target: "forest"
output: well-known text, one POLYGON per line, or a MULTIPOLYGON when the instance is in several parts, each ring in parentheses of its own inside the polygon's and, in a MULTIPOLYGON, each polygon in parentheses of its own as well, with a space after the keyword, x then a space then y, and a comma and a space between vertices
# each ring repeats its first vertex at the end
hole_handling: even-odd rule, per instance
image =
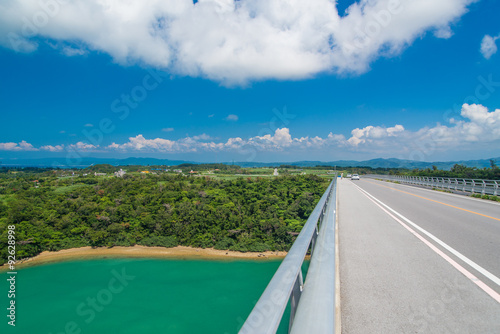
POLYGON ((172 247, 179 245, 240 251, 288 250, 315 205, 329 184, 329 179, 313 175, 285 176, 260 178, 240 177, 231 180, 166 173, 153 175, 132 173, 119 177, 108 176, 100 177, 90 173, 77 175, 59 170, 30 170, 24 171, 1 171, 0 176, 0 262, 5 263, 7 259, 7 226, 15 225, 17 259, 31 257, 45 250, 56 251, 62 249, 86 246, 99 247, 128 246, 137 245, 172 247))
POLYGON ((495 161, 491 160, 490 163, 490 168, 484 168, 470 167, 463 165, 459 164, 455 164, 450 170, 444 170, 438 169, 435 165, 431 168, 423 169, 417 169, 409 171, 397 173, 398 175, 419 176, 437 177, 454 178, 479 179, 496 180, 500 180, 500 168, 496 165, 495 161))

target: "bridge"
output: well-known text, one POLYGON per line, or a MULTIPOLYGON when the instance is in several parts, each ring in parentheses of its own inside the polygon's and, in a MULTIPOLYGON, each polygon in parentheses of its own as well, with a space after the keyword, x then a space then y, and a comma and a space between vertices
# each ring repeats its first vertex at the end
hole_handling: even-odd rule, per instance
POLYGON ((290 333, 500 333, 500 203, 451 193, 450 190, 497 194, 499 184, 475 181, 414 179, 392 179, 373 176, 356 181, 335 178, 319 202, 287 255, 240 330, 240 334, 259 333, 276 333, 280 324, 287 326, 290 333), (311 253, 309 269, 303 280, 301 268, 308 249, 311 253), (288 304, 290 316, 284 316, 288 304))

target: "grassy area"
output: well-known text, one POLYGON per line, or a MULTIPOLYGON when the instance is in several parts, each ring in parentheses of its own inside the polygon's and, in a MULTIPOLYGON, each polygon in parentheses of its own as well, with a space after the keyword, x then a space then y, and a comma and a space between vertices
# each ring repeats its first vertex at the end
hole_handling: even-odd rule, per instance
POLYGON ((486 195, 476 194, 472 194, 471 197, 479 198, 488 200, 500 202, 500 197, 492 195, 486 195))
MULTIPOLYGON (((272 174, 274 170, 272 169, 256 168, 252 170, 252 174, 237 174, 207 173, 202 173, 201 176, 206 176, 217 179, 226 180, 233 180, 238 178, 242 178, 247 179, 249 178, 253 180, 259 178, 270 178, 277 177, 272 174), (257 173, 258 170, 261 173, 257 173)), ((305 170, 298 170, 286 171, 286 172, 278 170, 279 176, 283 176, 288 175, 292 176, 303 175, 315 175, 322 178, 333 178, 334 174, 328 174, 328 172, 324 170, 312 170, 309 169, 305 170)))
POLYGON ((432 190, 442 192, 449 193, 453 193, 452 191, 444 189, 436 188, 432 188, 432 190))
POLYGON ((67 176, 59 176, 56 178, 61 179, 70 179, 76 176, 69 175, 67 176))
POLYGON ((239 174, 241 175, 223 174, 206 174, 202 176, 205 176, 216 179, 223 180, 234 180, 240 178, 248 179, 249 178, 253 180, 257 179, 258 178, 265 178, 272 177, 272 175, 247 175, 239 174))
POLYGON ((80 187, 87 186, 89 185, 81 184, 77 184, 75 185, 65 186, 57 187, 54 191, 54 193, 58 194, 62 194, 73 191, 74 190, 80 187))

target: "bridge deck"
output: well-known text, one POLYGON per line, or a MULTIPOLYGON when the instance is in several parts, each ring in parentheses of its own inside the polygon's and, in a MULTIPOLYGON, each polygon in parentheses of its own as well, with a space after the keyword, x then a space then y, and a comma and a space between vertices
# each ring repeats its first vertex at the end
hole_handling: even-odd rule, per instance
POLYGON ((340 279, 342 308, 342 333, 500 333, 500 300, 495 300, 500 292, 499 285, 493 281, 500 272, 500 206, 493 203, 479 203, 469 199, 459 199, 451 195, 378 181, 363 179, 358 182, 345 179, 338 183, 339 195, 340 279), (381 201, 438 238, 493 275, 488 277, 468 264, 386 207, 386 212, 367 196, 360 189, 364 189, 381 201), (420 239, 400 223, 405 224, 420 235, 420 239), (475 282, 463 274, 476 277, 475 282), (400 221, 396 221, 388 212, 400 221))

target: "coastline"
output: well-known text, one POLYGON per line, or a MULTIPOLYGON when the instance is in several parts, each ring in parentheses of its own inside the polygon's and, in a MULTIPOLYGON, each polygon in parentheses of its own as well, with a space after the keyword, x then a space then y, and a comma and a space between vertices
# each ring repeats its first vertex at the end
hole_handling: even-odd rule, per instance
MULTIPOLYGON (((286 256, 287 252, 282 251, 252 252, 241 252, 225 250, 218 250, 211 248, 202 249, 183 246, 178 246, 171 248, 135 245, 130 247, 115 246, 111 248, 103 247, 93 248, 89 246, 85 247, 67 249, 54 252, 45 251, 32 258, 24 259, 16 263, 16 269, 32 266, 65 261, 113 258, 140 258, 169 259, 214 260, 231 260, 244 259, 253 260, 282 259, 286 256)), ((8 271, 8 265, 0 266, 0 272, 8 271)))

